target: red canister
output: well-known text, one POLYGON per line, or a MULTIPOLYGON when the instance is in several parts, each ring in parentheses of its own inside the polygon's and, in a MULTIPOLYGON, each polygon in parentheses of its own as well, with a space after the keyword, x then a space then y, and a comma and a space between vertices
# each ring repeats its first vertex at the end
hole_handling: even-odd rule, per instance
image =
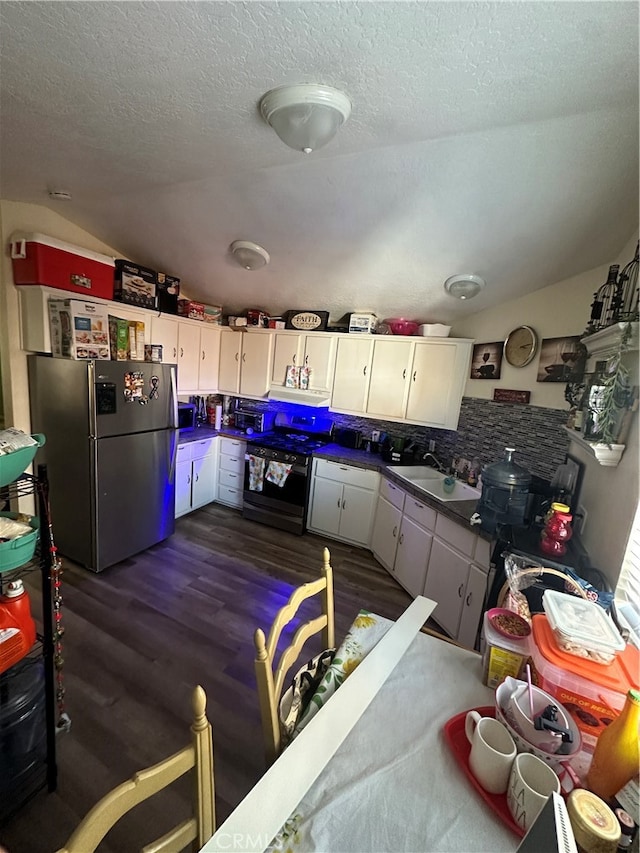
POLYGON ((571 526, 572 517, 569 506, 554 502, 551 506, 551 514, 547 520, 541 535, 540 547, 542 551, 551 556, 560 556, 565 554, 566 550, 566 543, 571 537, 573 532, 571 526))
POLYGON ((5 595, 0 596, 0 673, 4 672, 16 663, 28 653, 36 640, 36 632, 35 623, 31 615, 29 596, 20 579, 9 583, 5 595))

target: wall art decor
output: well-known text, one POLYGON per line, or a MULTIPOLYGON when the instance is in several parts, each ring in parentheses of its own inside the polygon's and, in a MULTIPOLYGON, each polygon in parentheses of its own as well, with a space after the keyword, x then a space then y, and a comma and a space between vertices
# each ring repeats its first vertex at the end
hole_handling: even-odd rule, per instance
POLYGON ((498 402, 524 404, 529 404, 530 400, 530 391, 526 390, 514 390, 510 389, 496 388, 493 393, 493 401, 498 402))
POLYGON ((494 380, 500 378, 503 350, 503 341, 498 342, 475 344, 473 350, 470 378, 475 379, 487 379, 494 380))
POLYGON ((583 357, 583 345, 580 345, 580 336, 571 336, 569 337, 562 337, 543 339, 541 346, 537 378, 537 382, 568 382, 576 374, 579 363, 583 357))

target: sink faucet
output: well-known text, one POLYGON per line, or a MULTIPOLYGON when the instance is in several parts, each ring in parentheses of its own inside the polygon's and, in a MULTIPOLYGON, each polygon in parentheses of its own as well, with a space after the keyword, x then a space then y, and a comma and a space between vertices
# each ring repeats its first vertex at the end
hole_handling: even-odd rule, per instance
POLYGON ((432 452, 428 451, 428 452, 424 453, 422 458, 424 462, 430 460, 434 463, 433 467, 436 467, 440 472, 445 473, 445 467, 437 458, 432 452))

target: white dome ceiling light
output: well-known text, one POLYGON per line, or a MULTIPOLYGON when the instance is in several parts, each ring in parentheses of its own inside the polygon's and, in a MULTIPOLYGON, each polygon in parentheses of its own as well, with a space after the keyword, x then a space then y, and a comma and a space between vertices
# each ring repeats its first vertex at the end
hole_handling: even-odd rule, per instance
POLYGON ((238 263, 247 270, 254 271, 266 265, 270 262, 270 255, 264 248, 254 242, 239 240, 233 242, 230 247, 230 251, 238 263))
POLYGON ((263 117, 285 144, 294 149, 307 154, 325 145, 334 137, 338 130, 351 114, 351 101, 345 94, 329 86, 310 84, 281 86, 267 92, 260 101, 260 110, 263 117))
POLYGON ((481 277, 471 274, 460 274, 449 277, 443 285, 448 294, 463 301, 474 297, 485 287, 485 281, 481 277))

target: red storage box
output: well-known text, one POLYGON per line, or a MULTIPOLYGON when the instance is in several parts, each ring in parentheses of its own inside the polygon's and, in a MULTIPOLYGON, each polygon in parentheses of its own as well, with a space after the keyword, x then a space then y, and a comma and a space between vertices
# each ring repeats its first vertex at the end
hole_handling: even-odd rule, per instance
POLYGON ((11 239, 11 253, 14 281, 15 285, 41 285, 106 299, 113 299, 114 283, 114 258, 87 250, 46 235, 35 233, 15 233, 11 239))

